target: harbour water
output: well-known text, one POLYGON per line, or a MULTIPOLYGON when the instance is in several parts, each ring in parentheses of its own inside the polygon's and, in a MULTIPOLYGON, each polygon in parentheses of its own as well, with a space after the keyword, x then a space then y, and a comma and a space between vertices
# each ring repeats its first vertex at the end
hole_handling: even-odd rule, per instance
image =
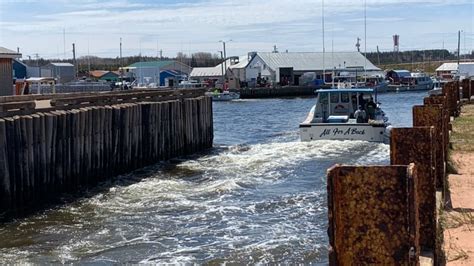
MULTIPOLYGON (((187 263, 308 263, 327 263, 327 234, 326 169, 335 164, 389 164, 389 145, 374 143, 342 141, 320 141, 300 143, 298 133, 298 123, 303 121, 314 102, 313 98, 287 99, 244 100, 214 103, 214 123, 215 131, 214 148, 208 152, 191 157, 158 164, 101 184, 98 188, 88 190, 85 197, 8 224, 0 225, 0 264, 9 263, 187 263)), ((406 92, 397 94, 381 94, 378 98, 394 126, 412 126, 412 105, 421 104, 426 92, 406 92)))

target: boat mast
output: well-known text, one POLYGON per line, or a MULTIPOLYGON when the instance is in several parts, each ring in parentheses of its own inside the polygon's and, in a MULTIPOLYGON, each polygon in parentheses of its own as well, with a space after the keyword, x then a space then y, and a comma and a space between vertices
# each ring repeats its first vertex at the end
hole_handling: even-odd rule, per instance
POLYGON ((324 0, 322 0, 322 37, 323 45, 322 43, 323 51, 323 84, 325 84, 325 35, 324 14, 324 0))
POLYGON ((334 56, 334 45, 333 34, 333 30, 331 34, 332 36, 332 59, 331 57, 332 64, 331 62, 332 68, 332 86, 334 89, 335 83, 334 84, 335 80, 334 82, 335 71, 334 56))
POLYGON ((365 81, 364 79, 365 86, 367 82, 367 75, 366 71, 367 63, 367 34, 366 12, 366 0, 364 0, 364 75, 365 81))

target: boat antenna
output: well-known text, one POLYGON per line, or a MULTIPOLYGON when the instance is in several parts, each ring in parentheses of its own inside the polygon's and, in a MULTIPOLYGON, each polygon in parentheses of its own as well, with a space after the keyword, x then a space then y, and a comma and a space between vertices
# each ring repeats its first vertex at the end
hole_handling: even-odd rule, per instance
POLYGON ((334 85, 335 79, 334 81, 335 72, 334 55, 334 42, 333 35, 334 31, 332 31, 331 34, 331 38, 332 38, 331 42, 332 46, 331 62, 332 68, 332 86, 334 89, 335 83, 334 85))
POLYGON ((364 0, 364 79, 365 77, 364 82, 366 85, 367 81, 367 74, 366 70, 367 64, 367 25, 366 20, 367 16, 366 13, 367 5, 366 0, 364 0))
POLYGON ((323 42, 322 46, 323 50, 323 84, 325 84, 325 28, 324 11, 324 0, 322 0, 322 40, 323 42))

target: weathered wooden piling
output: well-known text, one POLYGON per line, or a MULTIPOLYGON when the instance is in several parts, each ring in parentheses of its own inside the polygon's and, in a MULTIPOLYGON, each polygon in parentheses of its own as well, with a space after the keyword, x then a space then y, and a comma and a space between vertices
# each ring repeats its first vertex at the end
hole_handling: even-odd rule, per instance
POLYGON ((330 265, 418 265, 419 248, 418 241, 418 227, 417 190, 416 171, 414 165, 408 166, 378 166, 374 167, 352 166, 336 166, 328 170, 328 203, 330 252, 329 257, 330 265))
POLYGON ((433 127, 416 127, 412 128, 394 128, 391 133, 390 151, 391 165, 407 165, 411 163, 415 164, 417 168, 417 191, 419 202, 420 240, 420 247, 426 250, 434 251, 436 246, 436 176, 434 164, 434 158, 433 127))
MULTIPOLYGON (((51 100, 53 107, 40 110, 14 107, 5 111, 0 119, 0 219, 21 214, 42 202, 46 202, 64 192, 76 192, 80 187, 94 184, 118 174, 124 173, 159 161, 190 154, 212 147, 213 136, 212 103, 210 97, 204 97, 204 90, 182 90, 178 91, 164 91, 128 93, 116 93, 62 98, 57 96, 51 100)), ((26 106, 31 107, 31 102, 25 101, 26 106)))

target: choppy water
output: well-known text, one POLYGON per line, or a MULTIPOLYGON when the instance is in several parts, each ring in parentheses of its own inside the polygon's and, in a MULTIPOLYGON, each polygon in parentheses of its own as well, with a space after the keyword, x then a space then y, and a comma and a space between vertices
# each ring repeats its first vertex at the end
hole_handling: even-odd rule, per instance
MULTIPOLYGON (((222 263, 229 262, 252 263, 327 263, 327 248, 326 169, 336 163, 353 164, 388 164, 389 150, 388 145, 362 142, 320 141, 308 143, 299 143, 298 126, 314 103, 314 99, 269 99, 214 103, 215 135, 215 148, 199 156, 159 164, 115 179, 87 192, 85 198, 6 225, 0 225, 0 263, 158 263, 222 263)), ((399 126, 411 126, 411 106, 421 104, 426 92, 379 95, 379 99, 393 124, 399 126)))

